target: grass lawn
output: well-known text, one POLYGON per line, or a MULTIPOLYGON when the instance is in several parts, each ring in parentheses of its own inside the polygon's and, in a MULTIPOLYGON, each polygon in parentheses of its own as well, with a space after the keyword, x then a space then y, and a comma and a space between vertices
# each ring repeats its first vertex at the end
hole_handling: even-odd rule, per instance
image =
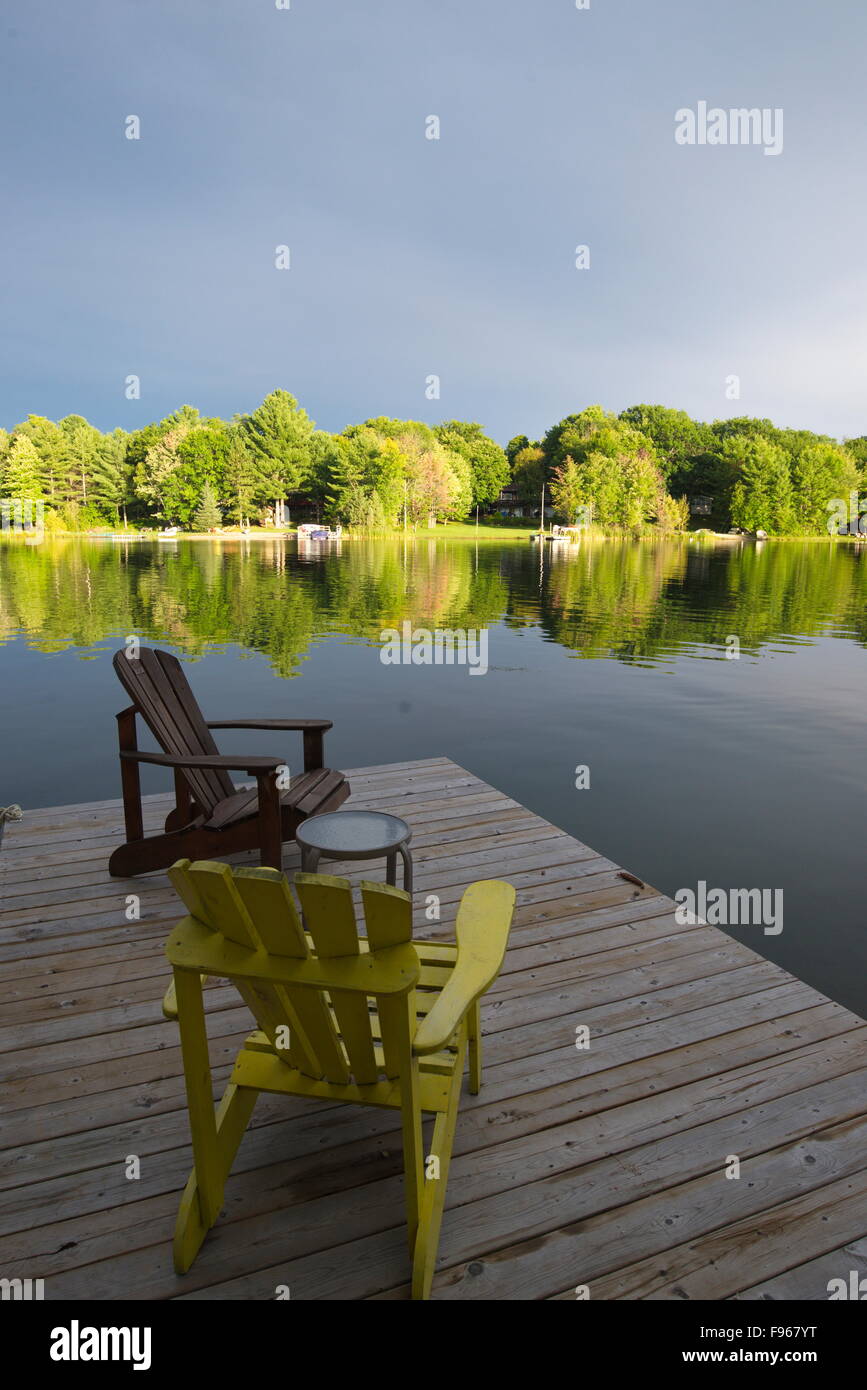
POLYGON ((481 520, 477 528, 474 522, 461 523, 453 522, 438 525, 431 528, 418 528, 413 534, 417 536, 480 539, 488 538, 502 540, 506 539, 525 540, 531 535, 537 533, 539 529, 538 523, 524 526, 501 525, 481 520))

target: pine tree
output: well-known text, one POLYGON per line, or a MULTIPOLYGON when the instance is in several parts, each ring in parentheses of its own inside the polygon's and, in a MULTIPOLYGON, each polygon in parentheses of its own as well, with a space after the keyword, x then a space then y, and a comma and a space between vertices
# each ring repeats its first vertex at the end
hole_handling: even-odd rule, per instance
POLYGON ((113 514, 118 525, 122 514, 126 524, 126 507, 131 498, 131 470, 126 461, 127 434, 117 428, 112 434, 104 436, 98 444, 93 460, 90 479, 90 499, 106 514, 113 514))
POLYGON ((43 496, 39 455, 32 441, 25 434, 14 437, 5 458, 3 472, 2 495, 7 498, 26 500, 41 500, 43 496))
POLYGON ((193 519, 195 528, 199 531, 205 532, 215 529, 221 525, 222 518, 213 486, 210 482, 206 482, 202 494, 201 501, 193 519))
POLYGON ((61 467, 60 500, 86 506, 89 500, 88 484, 97 447, 101 438, 100 432, 81 415, 69 415, 58 423, 64 439, 61 467))
POLYGON ((306 482, 311 468, 310 437, 314 428, 313 422, 291 394, 283 390, 276 390, 268 395, 259 407, 241 421, 247 445, 255 459, 264 485, 269 487, 275 504, 275 525, 284 525, 286 495, 300 490, 306 482))
POLYGON ((31 414, 14 432, 30 438, 34 445, 40 460, 40 475, 43 480, 46 500, 53 506, 60 499, 61 481, 64 475, 67 446, 67 437, 57 424, 47 418, 31 414))
POLYGON ((232 495, 233 507, 238 524, 242 526, 248 516, 250 504, 256 494, 258 481, 254 461, 246 446, 240 430, 232 428, 229 447, 225 465, 225 485, 227 493, 232 495))

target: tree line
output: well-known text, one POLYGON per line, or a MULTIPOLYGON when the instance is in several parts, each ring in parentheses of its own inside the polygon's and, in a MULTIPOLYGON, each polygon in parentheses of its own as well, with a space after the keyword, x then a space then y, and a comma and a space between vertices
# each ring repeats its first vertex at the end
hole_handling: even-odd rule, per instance
POLYGON ((705 424, 679 410, 655 405, 635 405, 616 415, 594 405, 557 423, 538 441, 518 435, 504 449, 476 423, 452 420, 435 425, 378 416, 334 434, 319 429, 289 392, 276 389, 253 412, 225 421, 186 405, 164 419, 128 433, 119 428, 104 434, 78 414, 54 422, 36 414, 0 435, 0 499, 43 501, 49 528, 75 531, 108 526, 172 525, 209 531, 225 524, 283 525, 301 503, 324 519, 366 531, 386 531, 405 524, 414 527, 496 512, 502 489, 511 486, 526 514, 538 514, 542 485, 559 520, 589 524, 606 531, 685 530, 693 510, 714 527, 733 525, 778 535, 826 534, 831 503, 858 491, 867 463, 867 435, 840 443, 826 435, 775 427, 769 420, 744 417, 705 424))
POLYGON ((827 534, 835 502, 848 500, 867 479, 867 435, 838 442, 828 435, 777 427, 768 419, 741 417, 706 423, 695 420, 682 410, 656 405, 635 405, 614 416, 596 405, 558 421, 538 442, 519 435, 506 447, 515 487, 526 501, 538 497, 543 480, 549 485, 553 504, 560 514, 572 517, 583 507, 589 509, 592 522, 605 529, 639 529, 650 520, 664 529, 683 529, 693 508, 708 526, 739 528, 784 536, 827 534))

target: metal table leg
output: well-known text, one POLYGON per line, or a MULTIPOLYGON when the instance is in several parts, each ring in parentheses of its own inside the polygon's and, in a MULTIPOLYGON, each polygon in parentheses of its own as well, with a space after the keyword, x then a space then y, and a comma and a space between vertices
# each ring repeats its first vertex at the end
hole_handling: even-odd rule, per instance
POLYGON ((318 866, 320 855, 320 851, 310 846, 303 845, 301 851, 301 872, 315 873, 318 866))
POLYGON ((411 894, 413 890, 413 867, 411 854, 406 844, 402 843, 399 847, 399 851, 403 861, 403 885, 406 892, 411 894))

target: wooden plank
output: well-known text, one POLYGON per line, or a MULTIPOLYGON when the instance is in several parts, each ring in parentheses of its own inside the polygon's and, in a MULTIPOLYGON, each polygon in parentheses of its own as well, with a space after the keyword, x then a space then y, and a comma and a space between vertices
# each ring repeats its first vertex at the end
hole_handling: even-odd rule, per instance
MULTIPOLYGON (((843 1280, 851 1297, 853 1273, 858 1283, 867 1277, 867 1235, 807 1262, 785 1270, 745 1289, 733 1296, 739 1300, 827 1300, 832 1293, 841 1294, 839 1282, 831 1288, 831 1281, 843 1280)), ((859 1301, 864 1298, 859 1289, 859 1301)), ((751 1277, 756 1273, 751 1269, 751 1277)))
POLYGON ((602 1298, 680 1299, 731 1298, 742 1290, 742 1297, 763 1297, 767 1294, 745 1292, 758 1275, 777 1285, 778 1296, 828 1299, 828 1278, 843 1278, 848 1286, 850 1270, 867 1268, 867 1168, 762 1211, 760 1222, 752 1216, 595 1282, 592 1295, 602 1298), (787 1286, 778 1274, 813 1255, 823 1255, 819 1271, 815 1262, 808 1278, 798 1281, 802 1293, 780 1295, 779 1288, 787 1286), (861 1241, 861 1260, 834 1248, 842 1241, 861 1241))
POLYGON ((522 1297, 549 1298, 602 1275, 748 1216, 753 1218, 781 1200, 861 1170, 863 1159, 857 1148, 867 1140, 867 1117, 863 1113, 863 1076, 850 1074, 808 1089, 810 1109, 787 1096, 754 1110, 742 1134, 729 1116, 693 1130, 687 1145, 680 1135, 634 1150, 626 1168, 622 1160, 602 1160, 597 1168, 586 1165, 565 1177, 538 1181, 462 1208, 460 1220, 445 1227, 440 1255, 448 1269, 440 1286, 441 1297, 483 1299, 516 1296, 509 1290, 523 1289, 522 1297), (726 1181, 724 1167, 736 1141, 742 1165, 740 1181, 726 1181), (504 1244, 501 1238, 504 1224, 508 1233, 520 1232, 520 1241, 504 1244), (482 1270, 468 1267, 482 1262, 482 1270))

